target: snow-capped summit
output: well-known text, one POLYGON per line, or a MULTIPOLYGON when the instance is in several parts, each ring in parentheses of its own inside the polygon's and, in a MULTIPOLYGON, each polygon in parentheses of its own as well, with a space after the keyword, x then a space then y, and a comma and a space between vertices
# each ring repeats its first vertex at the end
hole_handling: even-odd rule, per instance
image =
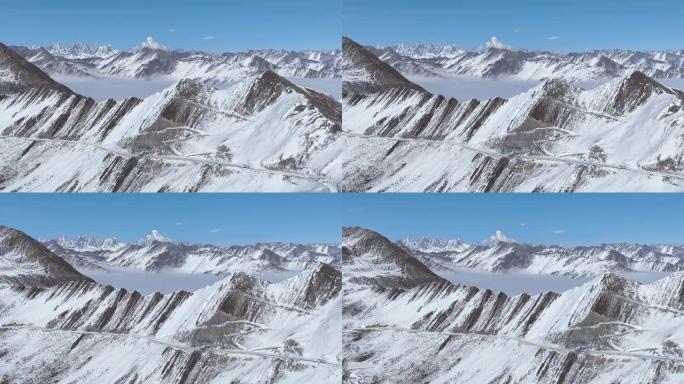
POLYGON ((516 242, 515 240, 510 238, 503 233, 502 231, 498 230, 492 235, 491 235, 488 242, 491 244, 495 244, 500 242, 507 243, 512 243, 516 242))
POLYGON ((162 242, 175 243, 173 240, 162 235, 157 229, 151 231, 151 233, 146 236, 143 242, 146 243, 158 242, 162 242))
POLYGON ((485 48, 508 49, 511 49, 511 47, 505 44, 495 36, 492 36, 489 41, 488 41, 482 46, 485 48))
POLYGON ((157 42, 153 37, 147 37, 146 40, 139 45, 133 48, 133 51, 138 51, 146 48, 148 49, 161 50, 168 51, 169 49, 170 48, 157 42))

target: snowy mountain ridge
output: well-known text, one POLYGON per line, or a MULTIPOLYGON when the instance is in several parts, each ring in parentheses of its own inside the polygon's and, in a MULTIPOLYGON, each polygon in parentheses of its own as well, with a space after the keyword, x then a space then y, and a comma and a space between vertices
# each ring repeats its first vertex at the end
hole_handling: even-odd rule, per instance
MULTIPOLYGON (((297 85, 270 70, 260 71, 240 69, 240 80, 218 88, 200 79, 182 79, 162 91, 143 99, 133 97, 120 101, 108 100, 100 102, 78 94, 57 82, 11 49, 0 45, 0 176, 0 189, 16 191, 193 191, 210 190, 333 191, 340 175, 339 156, 343 144, 339 134, 341 126, 341 104, 327 95, 297 85), (57 173, 51 164, 64 164, 57 173)), ((141 55, 164 55, 163 51, 142 50, 141 55)))
POLYGON ((361 228, 345 228, 343 236, 343 284, 344 290, 343 331, 345 349, 343 367, 344 383, 390 382, 394 383, 431 382, 485 382, 556 383, 560 382, 587 383, 639 383, 643 382, 666 383, 681 381, 684 364, 680 346, 684 343, 684 334, 678 330, 683 322, 681 291, 684 287, 684 274, 678 272, 651 284, 640 284, 611 273, 604 273, 583 285, 560 294, 552 292, 531 295, 524 293, 516 296, 449 282, 439 277, 424 264, 378 233, 361 228), (663 324, 671 324, 667 331, 663 333, 663 324))
POLYGON ((368 49, 347 38, 343 41, 343 101, 344 133, 349 142, 349 154, 342 191, 506 191, 566 191, 681 191, 684 187, 684 174, 681 161, 684 145, 679 138, 684 132, 684 92, 663 85, 638 70, 588 90, 561 79, 550 79, 525 92, 508 99, 497 97, 482 101, 474 99, 462 101, 430 93, 411 81, 368 49))
POLYGON ((563 275, 573 277, 590 277, 597 276, 605 272, 663 272, 684 271, 684 246, 676 244, 661 244, 649 245, 618 243, 581 246, 565 246, 519 243, 498 232, 488 241, 471 244, 458 241, 458 247, 451 246, 449 240, 434 241, 428 246, 409 238, 404 238, 396 243, 431 268, 437 270, 452 270, 467 269, 491 272, 521 272, 525 273, 563 275))
POLYGON ((184 78, 200 79, 215 84, 228 85, 242 79, 241 73, 249 73, 254 76, 269 69, 282 76, 306 78, 340 78, 340 50, 316 50, 293 51, 271 49, 253 50, 242 52, 209 53, 205 52, 176 50, 160 43, 152 37, 147 37, 145 41, 129 50, 119 50, 107 45, 86 45, 79 43, 67 46, 56 43, 48 47, 35 47, 13 46, 14 50, 52 76, 58 75, 76 77, 100 77, 115 76, 127 78, 144 79, 159 77, 168 77, 180 80, 184 78))
POLYGON ((562 53, 543 51, 516 50, 493 37, 476 50, 465 50, 453 45, 434 45, 422 43, 411 46, 400 43, 392 47, 376 46, 367 46, 368 49, 406 76, 442 78, 458 75, 466 75, 481 78, 513 78, 521 80, 540 80, 554 78, 561 78, 575 82, 624 76, 636 70, 655 78, 684 78, 684 50, 657 51, 599 50, 584 52, 562 53))
POLYGON ((208 273, 225 276, 235 273, 254 273, 294 271, 300 271, 314 268, 321 263, 337 266, 340 262, 340 247, 333 244, 260 243, 249 245, 222 246, 218 245, 181 243, 168 238, 154 230, 139 242, 130 243, 108 240, 79 241, 80 237, 75 240, 60 238, 56 240, 44 240, 43 244, 53 252, 72 264, 85 269, 103 269, 118 268, 150 272, 197 273, 202 274, 208 273))
POLYGON ((341 342, 330 341, 339 338, 341 327, 340 306, 341 272, 327 264, 318 264, 280 283, 271 283, 243 273, 230 273, 217 283, 194 292, 181 291, 165 294, 157 292, 149 295, 99 284, 82 275, 61 258, 24 233, 7 227, 0 227, 0 335, 2 375, 4 381, 36 383, 50 381, 109 382, 222 383, 239 381, 281 383, 313 382, 332 383, 340 381, 341 342))

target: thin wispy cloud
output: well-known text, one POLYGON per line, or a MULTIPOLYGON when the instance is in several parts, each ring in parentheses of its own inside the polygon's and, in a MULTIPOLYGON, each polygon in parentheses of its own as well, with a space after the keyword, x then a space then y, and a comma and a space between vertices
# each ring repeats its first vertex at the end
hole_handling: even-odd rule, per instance
POLYGON ((171 28, 173 29, 169 29, 168 32, 173 33, 175 32, 175 29, 171 28))
POLYGON ((210 228, 209 233, 217 233, 221 231, 220 229, 214 228, 212 229, 211 230, 210 228))
POLYGON ((527 223, 523 223, 525 222, 521 223, 520 224, 521 227, 526 227, 527 225, 527 223))
POLYGON ((513 29, 514 34, 515 33, 519 33, 521 30, 518 28, 514 28, 516 29, 513 29))
POLYGON ((560 36, 554 35, 553 36, 549 36, 548 39, 549 40, 554 41, 552 40, 556 40, 560 38, 560 36))
POLYGON ((208 35, 210 36, 205 36, 204 39, 207 40, 212 40, 216 37, 212 35, 208 35))
POLYGON ((178 226, 182 226, 183 223, 181 222, 176 222, 175 225, 178 226))
POLYGON ((556 234, 561 234, 565 233, 565 230, 559 229, 558 230, 554 230, 553 233, 556 234))

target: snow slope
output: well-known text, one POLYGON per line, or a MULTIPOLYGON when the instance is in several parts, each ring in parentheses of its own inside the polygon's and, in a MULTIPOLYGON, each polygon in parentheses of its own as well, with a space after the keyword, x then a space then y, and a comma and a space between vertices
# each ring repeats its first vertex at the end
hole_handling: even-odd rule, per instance
POLYGON ((143 99, 131 98, 118 102, 111 100, 100 102, 67 91, 26 86, 19 92, 0 98, 0 172, 3 176, 2 189, 12 191, 230 191, 335 191, 331 177, 339 178, 338 154, 342 150, 339 135, 341 120, 339 103, 327 96, 296 85, 269 70, 254 77, 249 77, 221 90, 194 80, 182 80, 163 91, 143 99))
MULTIPOLYGON (((344 132, 349 141, 343 189, 349 191, 681 191, 684 180, 681 164, 683 149, 681 138, 684 128, 684 93, 659 83, 638 71, 587 91, 559 79, 547 80, 530 90, 509 99, 471 100, 465 102, 430 94, 395 72, 391 82, 375 76, 369 89, 369 80, 345 79, 347 93, 343 101, 344 132)), ((388 73, 387 65, 362 46, 350 43, 344 53, 344 68, 357 68, 368 73, 388 73)))
POLYGON ((191 293, 186 291, 143 295, 138 292, 98 284, 78 273, 62 259, 25 234, 9 228, 0 228, 0 261, 4 261, 0 274, 0 377, 7 382, 28 383, 52 382, 207 383, 246 382, 255 383, 340 382, 341 342, 329 342, 340 337, 341 329, 341 272, 326 264, 318 264, 276 285, 242 273, 229 274, 215 284, 191 293), (28 269, 41 279, 13 279, 28 269))
POLYGON ((684 317, 680 295, 684 280, 684 275, 677 273, 651 284, 642 285, 610 273, 602 275, 581 286, 561 294, 550 292, 534 295, 523 294, 512 296, 478 288, 452 284, 433 273, 423 264, 379 234, 360 228, 345 228, 343 236, 344 344, 343 383, 410 383, 414 382, 453 383, 488 382, 549 383, 567 382, 580 383, 674 383, 682 380, 684 361, 680 346, 684 341, 684 334, 679 330, 684 317))

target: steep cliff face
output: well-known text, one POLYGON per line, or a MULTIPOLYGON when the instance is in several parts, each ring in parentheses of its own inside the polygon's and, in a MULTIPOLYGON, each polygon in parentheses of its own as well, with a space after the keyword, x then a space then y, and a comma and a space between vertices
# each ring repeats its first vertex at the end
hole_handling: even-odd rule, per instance
MULTIPOLYGON (((344 343, 345 353, 343 381, 350 383, 388 382, 392 383, 429 382, 528 382, 551 383, 565 382, 582 383, 607 382, 674 382, 684 374, 684 361, 680 349, 684 334, 674 330, 683 322, 681 297, 682 275, 676 274, 652 284, 643 285, 609 273, 579 287, 560 294, 551 292, 535 295, 523 294, 511 297, 502 293, 454 284, 442 280, 418 281, 402 286, 382 284, 386 276, 402 276, 407 283, 413 273, 403 273, 401 268, 384 268, 376 263, 379 248, 385 250, 383 260, 392 265, 403 265, 410 256, 400 248, 391 248, 391 241, 372 231, 356 228, 345 231, 343 264, 344 288, 344 343), (673 326, 672 332, 662 333, 663 320, 673 326)), ((422 264, 415 258, 413 264, 422 264)))
MULTIPOLYGON (((662 85, 640 72, 636 71, 591 90, 584 90, 564 80, 549 79, 530 90, 509 99, 496 98, 485 101, 472 100, 465 102, 432 94, 410 84, 402 75, 401 81, 374 81, 372 88, 365 87, 372 76, 351 76, 345 79, 346 92, 343 105, 344 131, 349 141, 343 189, 349 191, 591 191, 680 190, 684 178, 681 167, 682 150, 681 133, 684 128, 684 96, 682 92, 662 85)), ((364 55, 352 54, 360 49, 349 43, 350 55, 356 59, 347 61, 350 73, 367 72, 366 68, 379 68, 378 58, 366 49, 364 55)))

